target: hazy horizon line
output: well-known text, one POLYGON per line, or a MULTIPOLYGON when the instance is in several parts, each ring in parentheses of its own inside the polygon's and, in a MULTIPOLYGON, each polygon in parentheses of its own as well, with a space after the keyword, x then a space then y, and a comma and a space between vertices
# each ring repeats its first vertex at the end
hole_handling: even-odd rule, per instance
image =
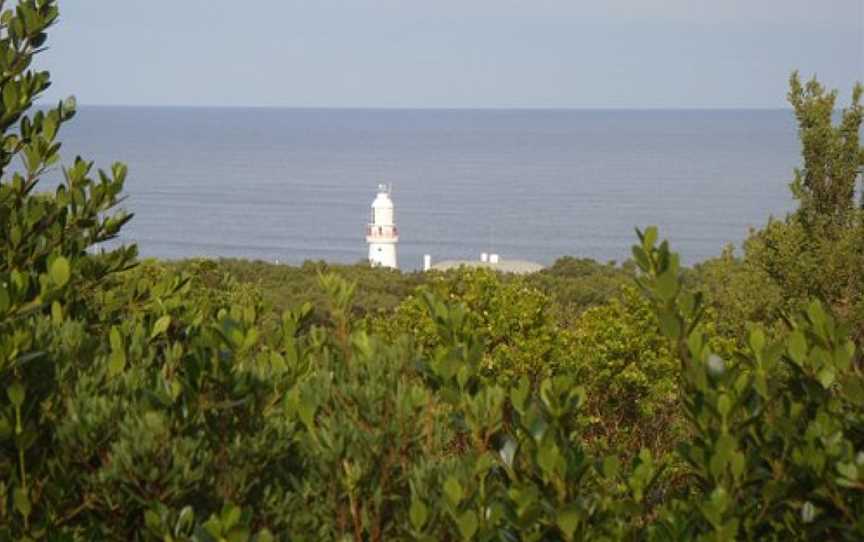
MULTIPOLYGON (((303 106, 281 105, 212 105, 190 104, 106 104, 84 103, 79 102, 76 106, 91 108, 162 109, 223 109, 246 110, 256 109, 265 110, 345 111, 536 111, 540 112, 545 111, 555 112, 560 111, 578 111, 582 112, 593 111, 601 112, 608 111, 646 112, 657 111, 793 111, 792 107, 769 107, 750 106, 742 107, 720 106, 680 107, 558 107, 536 106, 510 106, 506 107, 470 106, 443 107, 437 106, 426 107, 422 106, 303 106)), ((35 102, 36 107, 52 107, 58 102, 35 102)))

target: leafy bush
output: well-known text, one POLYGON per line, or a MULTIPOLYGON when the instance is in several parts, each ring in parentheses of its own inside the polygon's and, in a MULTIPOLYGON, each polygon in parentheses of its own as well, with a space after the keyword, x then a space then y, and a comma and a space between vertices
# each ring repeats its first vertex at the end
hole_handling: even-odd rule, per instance
POLYGON ((851 104, 839 114, 839 123, 834 123, 837 91, 828 91, 814 79, 803 85, 795 72, 790 81, 789 99, 798 121, 803 162, 797 170, 790 189, 799 203, 798 209, 783 220, 773 220, 762 230, 755 232, 745 244, 745 257, 751 266, 770 278, 783 295, 782 309, 788 312, 801 309, 813 298, 824 299, 838 313, 854 322, 857 337, 864 335, 864 292, 861 287, 860 270, 864 264, 864 213, 854 200, 856 179, 864 164, 864 151, 860 144, 860 132, 864 114, 864 107, 860 102, 864 88, 859 84, 853 89, 851 104))
POLYGON ((617 295, 621 287, 632 283, 635 267, 631 260, 619 266, 612 262, 602 264, 589 259, 568 257, 561 257, 552 266, 525 278, 527 284, 538 289, 551 298, 553 302, 553 317, 566 327, 586 309, 605 303, 617 295))
POLYGON ((637 252, 644 275, 639 282, 653 303, 664 333, 676 345, 682 365, 683 406, 693 437, 682 443, 679 454, 691 465, 695 492, 668 502, 663 519, 653 529, 664 538, 689 539, 698 535, 717 540, 736 538, 856 539, 863 535, 861 477, 864 466, 861 437, 864 394, 864 376, 847 328, 830 316, 819 302, 813 302, 791 323, 790 333, 778 341, 767 341, 764 329, 755 325, 748 337, 749 351, 730 359, 722 359, 712 349, 698 322, 704 309, 701 295, 683 291, 675 278, 678 273, 677 256, 669 252, 665 243, 656 248, 656 230, 648 229, 637 252))
POLYGON ((706 306, 711 307, 718 335, 737 342, 740 347, 746 347, 746 337, 749 327, 755 323, 761 323, 772 329, 772 333, 781 333, 786 328, 782 316, 791 308, 801 308, 791 306, 789 294, 783 290, 758 261, 747 251, 744 258, 736 257, 731 246, 727 246, 720 257, 709 260, 696 265, 689 281, 690 285, 704 291, 706 306))
POLYGON ((269 310, 278 316, 284 311, 309 302, 318 314, 314 320, 319 321, 325 316, 320 309, 327 301, 326 293, 319 284, 318 277, 323 274, 336 274, 353 281, 357 284, 356 294, 353 299, 351 310, 356 317, 389 313, 418 286, 425 282, 425 275, 419 272, 405 273, 381 267, 371 267, 367 264, 343 265, 308 261, 299 267, 259 261, 250 261, 231 259, 213 260, 185 260, 172 263, 170 268, 195 274, 202 272, 213 279, 220 280, 227 275, 232 281, 258 289, 269 310))
POLYGON ((486 375, 493 379, 514 381, 525 375, 533 380, 555 373, 559 366, 566 365, 569 348, 569 334, 556 323, 551 314, 551 301, 545 294, 530 286, 525 278, 504 277, 486 269, 464 269, 443 274, 435 274, 434 278, 396 308, 395 313, 372 322, 372 329, 387 333, 391 338, 406 333, 413 335, 418 344, 430 350, 441 342, 435 331, 435 320, 438 316, 431 310, 437 305, 428 303, 428 297, 432 296, 462 303, 465 308, 464 318, 476 327, 484 347, 483 368, 486 375))
POLYGON ((620 297, 607 304, 589 309, 582 314, 574 325, 573 357, 574 366, 570 368, 577 382, 585 386, 588 395, 589 431, 596 444, 608 450, 627 451, 634 456, 643 447, 649 447, 656 453, 667 450, 680 434, 679 420, 677 416, 678 362, 671 350, 668 340, 661 334, 657 320, 650 306, 633 287, 625 289, 620 297))

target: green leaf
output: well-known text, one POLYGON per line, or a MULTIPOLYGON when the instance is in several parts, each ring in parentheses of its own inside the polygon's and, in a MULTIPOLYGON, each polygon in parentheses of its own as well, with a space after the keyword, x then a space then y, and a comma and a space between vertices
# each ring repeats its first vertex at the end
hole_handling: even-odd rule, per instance
POLYGON ((717 404, 717 409, 721 416, 726 417, 731 409, 731 401, 727 394, 722 394, 718 397, 717 404))
POLYGON ((4 106, 7 112, 17 111, 19 103, 18 87, 16 81, 9 81, 3 85, 2 98, 4 106))
POLYGON ((241 510, 239 507, 228 504, 222 512, 222 518, 221 522, 225 530, 228 530, 237 525, 241 517, 241 510))
POLYGON ((841 371, 845 371, 849 369, 854 353, 854 344, 850 341, 836 348, 834 354, 834 364, 837 369, 841 371))
POLYGON ((425 504, 419 498, 413 498, 409 511, 409 515, 410 521, 414 529, 419 531, 425 525, 428 518, 428 510, 425 504))
POLYGON ((834 383, 836 377, 836 373, 833 367, 828 366, 821 369, 818 374, 817 378, 822 386, 827 389, 834 383))
POLYGON ((109 357, 108 372, 110 376, 115 376, 121 373, 125 369, 126 361, 125 351, 120 350, 114 350, 109 357))
POLYGON ((557 512, 556 523, 564 534, 566 540, 571 540, 581 520, 581 515, 575 506, 571 506, 557 512))
POLYGON ((807 308, 807 313, 811 321, 816 328, 821 328, 825 322, 826 315, 821 303, 817 301, 813 301, 807 308))
POLYGON ((684 316, 689 318, 693 316, 697 305, 696 302, 696 296, 688 292, 684 292, 679 298, 679 307, 681 311, 684 316))
POLYGON ((632 254, 638 265, 641 270, 647 272, 650 267, 649 260, 643 248, 637 245, 633 245, 631 250, 632 254))
POLYGON ((859 477, 859 471, 857 466, 853 463, 837 463, 837 471, 846 479, 852 481, 857 481, 859 477))
POLYGON ((537 462, 546 475, 551 477, 554 473, 560 456, 560 451, 555 443, 548 440, 542 444, 537 454, 537 462))
POLYGON ((860 407, 864 406, 864 380, 854 375, 848 375, 843 381, 843 395, 847 398, 854 404, 860 407))
POLYGON ((464 496, 463 490, 459 482, 453 477, 449 477, 446 481, 443 488, 445 495, 452 506, 457 507, 462 500, 464 496))
POLYGON ((619 459, 615 456, 608 456, 604 459, 602 468, 603 474, 606 478, 613 478, 617 476, 619 472, 620 468, 620 463, 619 459))
POLYGON ((181 509, 180 513, 177 520, 175 527, 175 532, 181 532, 191 527, 194 523, 194 512, 191 506, 187 505, 181 509))
POLYGON ((468 540, 472 539, 478 528, 478 520, 476 515, 472 510, 468 510, 459 516, 457 523, 460 533, 462 536, 463 540, 468 540))
POLYGON ((653 248, 657 240, 658 236, 658 228, 655 226, 650 226, 646 228, 644 233, 643 244, 643 249, 649 254, 651 248, 653 248))
POLYGON ((16 408, 20 408, 24 402, 26 395, 26 391, 23 385, 19 382, 15 382, 7 388, 7 394, 9 399, 16 408))
POLYGON ((678 282, 676 273, 670 269, 661 274, 657 279, 657 294, 663 299, 668 301, 674 298, 678 291, 678 282))
POLYGON ((70 275, 70 266, 68 261, 63 257, 56 257, 52 263, 50 269, 50 275, 52 280, 57 287, 62 287, 69 281, 70 275))
POLYGON ((171 321, 171 315, 164 315, 155 322, 150 338, 152 339, 159 335, 167 330, 170 325, 171 321))
POLYGON ((698 359, 702 357, 701 356, 704 344, 704 338, 702 334, 698 332, 693 332, 688 336, 687 341, 688 347, 693 357, 698 359))
POLYGON ((153 530, 158 530, 161 526, 161 519, 157 512, 153 510, 148 510, 144 512, 145 525, 149 528, 153 530))
POLYGON ((520 380, 518 386, 513 388, 511 391, 511 402, 515 410, 520 413, 524 413, 527 407, 527 402, 530 392, 530 384, 527 378, 523 376, 520 380))
POLYGON ((757 357, 761 356, 763 350, 765 345, 765 336, 764 332, 761 328, 757 327, 750 331, 749 340, 749 344, 753 352, 757 357))
POLYGON ((718 439, 714 447, 714 453, 711 458, 709 466, 712 475, 718 478, 722 475, 723 471, 733 458, 736 445, 735 440, 730 434, 722 434, 718 439))
POLYGON ((63 318, 62 308, 59 302, 55 301, 52 304, 51 308, 52 322, 56 325, 62 324, 63 318))
POLYGON ((14 495, 13 497, 15 509, 24 517, 29 517, 32 509, 30 499, 26 489, 19 487, 14 491, 14 495))
POLYGON ((279 353, 273 350, 270 354, 270 365, 273 370, 280 371, 287 369, 287 365, 283 356, 279 353))
POLYGON ((298 415, 301 421, 307 429, 312 430, 315 426, 315 416, 317 409, 317 405, 311 397, 305 394, 300 399, 298 407, 298 415))
POLYGON ((806 361, 808 349, 806 337, 800 330, 796 330, 789 336, 788 343, 788 351, 791 358, 797 365, 802 366, 806 361))
POLYGON ((672 339, 679 339, 681 332, 681 324, 677 315, 669 311, 663 311, 658 314, 661 330, 666 337, 672 339))
POLYGON ((123 341, 121 334, 119 330, 116 326, 112 326, 109 335, 111 350, 114 351, 120 351, 124 350, 123 341))
POLYGON ((45 138, 49 141, 53 141, 56 135, 57 131, 58 124, 55 115, 49 114, 45 119, 43 126, 43 134, 45 138))
POLYGON ((213 514, 202 526, 207 533, 217 540, 222 540, 222 535, 223 529, 221 523, 217 517, 213 514))

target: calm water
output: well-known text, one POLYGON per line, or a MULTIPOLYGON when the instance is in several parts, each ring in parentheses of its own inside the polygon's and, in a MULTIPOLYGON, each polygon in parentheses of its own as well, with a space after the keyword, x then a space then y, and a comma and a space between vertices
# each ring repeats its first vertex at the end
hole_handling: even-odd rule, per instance
POLYGON ((244 257, 298 263, 309 258, 352 263, 366 258, 364 228, 377 183, 391 182, 401 236, 399 255, 402 268, 419 268, 424 252, 436 259, 477 258, 480 252, 499 252, 503 258, 522 258, 549 264, 562 254, 616 261, 628 257, 634 227, 657 223, 689 263, 719 254, 725 242, 741 243, 749 227, 763 224, 770 214, 783 215, 792 205, 787 186, 799 155, 792 113, 784 111, 509 111, 295 110, 172 108, 83 108, 63 134, 65 161, 79 154, 103 167, 118 159, 130 166, 126 207, 137 215, 125 230, 124 240, 137 242, 144 255, 172 258, 196 256, 244 257))

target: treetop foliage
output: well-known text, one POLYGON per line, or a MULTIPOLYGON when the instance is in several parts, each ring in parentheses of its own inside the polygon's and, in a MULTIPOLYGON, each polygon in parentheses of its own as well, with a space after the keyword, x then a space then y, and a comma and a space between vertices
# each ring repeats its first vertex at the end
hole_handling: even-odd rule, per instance
POLYGON ((796 71, 790 78, 789 102, 793 106, 798 123, 804 163, 801 168, 795 170, 795 178, 791 186, 793 193, 800 203, 799 213, 806 222, 818 219, 844 222, 855 205, 854 198, 855 187, 858 176, 864 169, 864 152, 860 144, 860 129, 864 113, 864 107, 860 103, 864 87, 859 83, 854 87, 850 106, 840 113, 840 123, 835 125, 837 91, 829 91, 814 78, 805 83, 801 82, 799 75, 796 71))

